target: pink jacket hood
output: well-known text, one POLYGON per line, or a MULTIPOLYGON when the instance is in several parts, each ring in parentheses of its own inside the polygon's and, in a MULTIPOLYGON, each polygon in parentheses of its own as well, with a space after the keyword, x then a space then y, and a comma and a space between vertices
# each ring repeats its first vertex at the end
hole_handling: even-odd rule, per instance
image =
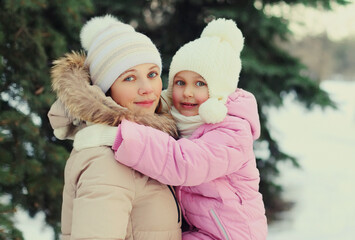
POLYGON ((238 117, 245 120, 249 122, 254 140, 258 139, 260 136, 261 127, 260 126, 259 115, 257 109, 257 103, 255 97, 251 93, 246 91, 242 89, 238 89, 229 96, 226 104, 228 111, 228 115, 238 117))

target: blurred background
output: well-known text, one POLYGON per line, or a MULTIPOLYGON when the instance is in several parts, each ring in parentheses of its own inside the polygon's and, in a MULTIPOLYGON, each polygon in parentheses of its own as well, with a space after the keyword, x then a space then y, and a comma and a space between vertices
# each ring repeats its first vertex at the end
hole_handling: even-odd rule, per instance
POLYGON ((241 56, 243 65, 239 86, 253 93, 258 101, 263 134, 254 146, 261 175, 260 190, 263 194, 269 225, 269 240, 302 239, 351 240, 355 234, 355 194, 353 189, 355 164, 355 23, 355 5, 352 1, 340 0, 289 0, 285 1, 269 0, 140 0, 121 1, 115 0, 64 0, 60 1, 38 0, 0 0, 0 239, 52 240, 58 239, 60 231, 60 215, 64 165, 72 147, 71 141, 59 141, 54 137, 47 118, 49 107, 55 100, 55 96, 51 90, 50 69, 54 60, 73 50, 81 50, 79 35, 82 25, 91 17, 110 13, 149 36, 158 47, 163 57, 165 87, 170 59, 181 45, 198 37, 206 24, 213 19, 223 17, 235 20, 245 37, 245 46, 241 56))

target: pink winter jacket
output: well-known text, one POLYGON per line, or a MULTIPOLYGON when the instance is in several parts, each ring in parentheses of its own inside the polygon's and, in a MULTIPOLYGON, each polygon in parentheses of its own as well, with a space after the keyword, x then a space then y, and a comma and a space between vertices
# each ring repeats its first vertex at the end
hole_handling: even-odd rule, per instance
POLYGON ((260 126, 256 100, 252 94, 239 88, 235 93, 231 94, 227 101, 228 115, 222 122, 215 124, 204 124, 195 131, 189 139, 183 139, 176 140, 165 133, 149 127, 142 126, 132 122, 125 121, 118 127, 118 131, 113 148, 115 152, 115 157, 118 161, 139 171, 163 183, 176 186, 177 195, 183 210, 184 217, 190 225, 214 239, 253 240, 265 240, 267 235, 267 223, 262 196, 259 192, 259 183, 260 179, 253 150, 253 141, 260 136, 260 126))

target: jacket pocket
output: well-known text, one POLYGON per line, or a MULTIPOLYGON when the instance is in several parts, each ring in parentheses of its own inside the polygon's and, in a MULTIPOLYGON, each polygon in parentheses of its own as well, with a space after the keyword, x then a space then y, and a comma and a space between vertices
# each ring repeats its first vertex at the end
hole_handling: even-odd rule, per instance
POLYGON ((228 233, 227 232, 226 227, 225 229, 224 225, 218 216, 216 212, 212 209, 210 210, 210 214, 216 225, 216 226, 221 234, 222 238, 223 239, 227 240, 231 240, 231 238, 230 238, 228 233))

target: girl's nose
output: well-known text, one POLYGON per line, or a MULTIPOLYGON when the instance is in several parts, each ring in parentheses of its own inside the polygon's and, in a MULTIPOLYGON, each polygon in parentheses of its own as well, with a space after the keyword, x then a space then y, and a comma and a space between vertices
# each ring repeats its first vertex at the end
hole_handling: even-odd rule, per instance
POLYGON ((145 78, 143 79, 142 80, 138 90, 138 94, 142 95, 149 94, 152 92, 153 92, 153 88, 150 80, 145 78))
POLYGON ((192 97, 193 95, 193 91, 190 87, 186 87, 184 90, 184 96, 187 97, 192 97))

